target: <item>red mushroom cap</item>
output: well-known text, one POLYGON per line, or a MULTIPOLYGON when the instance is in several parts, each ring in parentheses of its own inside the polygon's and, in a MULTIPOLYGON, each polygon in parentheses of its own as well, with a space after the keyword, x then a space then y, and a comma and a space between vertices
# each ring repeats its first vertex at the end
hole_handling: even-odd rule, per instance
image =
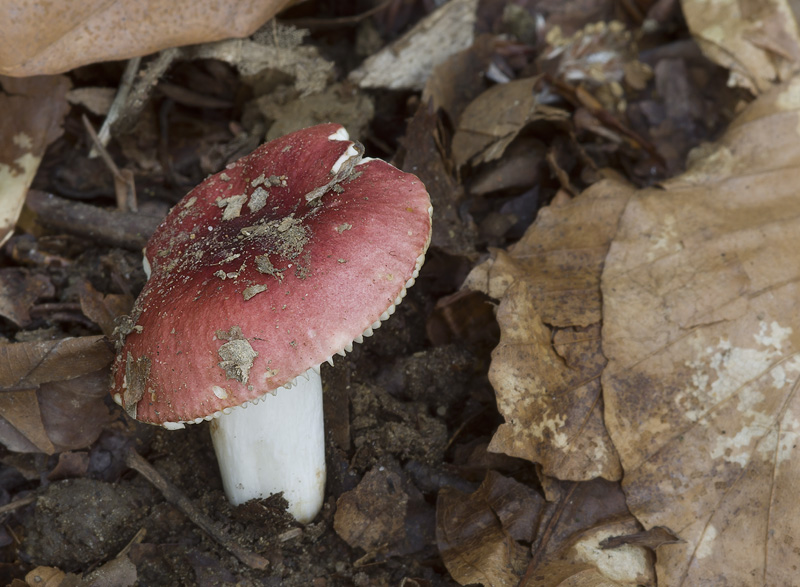
POLYGON ((121 335, 120 348, 115 364, 114 397, 138 420, 161 424, 200 421, 259 397, 284 385, 358 341, 392 313, 421 267, 431 234, 431 205, 424 185, 415 177, 379 160, 361 160, 361 146, 349 141, 341 125, 325 124, 302 130, 267 143, 200 184, 175 206, 150 240, 145 251, 152 272, 121 335))

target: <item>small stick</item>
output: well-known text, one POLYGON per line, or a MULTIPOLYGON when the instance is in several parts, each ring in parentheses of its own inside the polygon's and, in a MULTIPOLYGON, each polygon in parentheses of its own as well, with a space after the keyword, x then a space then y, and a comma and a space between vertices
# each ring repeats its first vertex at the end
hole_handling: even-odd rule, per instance
POLYGON ((31 495, 11 502, 0 507, 0 515, 10 512, 34 502, 36 500, 36 496, 31 495))
POLYGON ((221 531, 212 520, 196 508, 188 498, 166 479, 146 460, 130 447, 126 453, 126 464, 143 476, 152 484, 161 491, 166 500, 178 507, 190 520, 235 556, 243 563, 255 569, 264 569, 268 566, 269 562, 266 558, 242 548, 221 531))
POLYGON ((112 173, 114 178, 116 199, 118 209, 125 211, 129 210, 135 212, 138 210, 134 179, 131 170, 120 170, 117 166, 100 140, 87 116, 84 114, 82 118, 83 123, 93 143, 95 148, 103 161, 112 173))
POLYGON ((36 214, 39 222, 47 228, 90 239, 96 242, 140 252, 145 245, 150 236, 163 220, 163 216, 151 216, 143 214, 103 208, 70 200, 35 190, 29 190, 26 200, 27 207, 36 214))
POLYGON ((116 556, 117 559, 123 556, 127 556, 131 548, 135 544, 139 544, 143 541, 146 534, 146 528, 140 528, 135 535, 131 539, 116 556))
MULTIPOLYGON (((119 117, 122 110, 126 103, 141 63, 141 57, 134 57, 128 61, 120 82, 116 95, 101 127, 98 133, 98 142, 104 147, 107 145, 111 137, 111 127, 119 117)), ((89 154, 89 158, 94 158, 99 154, 93 147, 89 154)))
POLYGON ((176 59, 180 58, 183 54, 183 47, 164 49, 146 66, 141 74, 135 80, 116 121, 112 123, 112 132, 118 136, 130 131, 138 123, 140 114, 147 103, 148 98, 162 76, 176 59))

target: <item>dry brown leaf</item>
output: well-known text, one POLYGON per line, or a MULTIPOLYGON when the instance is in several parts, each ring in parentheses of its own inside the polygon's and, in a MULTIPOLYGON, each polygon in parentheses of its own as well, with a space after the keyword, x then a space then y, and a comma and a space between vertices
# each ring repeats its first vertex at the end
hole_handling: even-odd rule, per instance
POLYGON ((443 158, 443 145, 446 141, 438 115, 422 103, 408 124, 406 134, 402 142, 405 152, 402 165, 403 170, 414 174, 422 180, 428 190, 435 210, 431 245, 455 256, 460 255, 467 257, 475 255, 476 230, 474 224, 462 218, 461 208, 464 198, 464 188, 453 176, 447 161, 443 158))
POLYGON ((603 349, 609 361, 603 376, 606 423, 625 470, 624 486, 630 508, 645 527, 664 526, 686 542, 657 547, 659 585, 789 585, 797 582, 800 563, 797 488, 800 481, 800 397, 797 392, 800 378, 800 204, 796 189, 800 181, 800 78, 766 93, 738 117, 720 142, 698 154, 688 172, 659 189, 643 190, 629 201, 607 258, 602 278, 603 304, 603 349))
MULTIPOLYGON (((11 235, 24 203, 26 195, 47 146, 62 134, 62 122, 69 109, 66 94, 70 87, 70 82, 65 76, 37 77, 18 80, 0 76, 0 85, 4 91, 0 93, 0 189, 0 244, 4 243, 11 235)), ((0 27, 13 25, 14 20, 0 19, 0 27)), ((0 45, 5 40, 0 34, 0 45)))
POLYGON ((483 34, 478 36, 468 48, 453 55, 435 67, 426 81, 421 98, 422 104, 429 104, 434 113, 441 109, 445 111, 450 121, 457 122, 463 111, 472 100, 489 86, 489 82, 485 75, 491 65, 497 39, 495 35, 483 34))
POLYGON ((496 159, 502 156, 505 150, 517 136, 524 126, 536 120, 565 121, 568 117, 566 111, 538 103, 534 89, 540 78, 532 77, 496 85, 482 93, 465 108, 458 123, 453 139, 452 148, 454 162, 459 168, 469 162, 476 165, 496 159))
POLYGON ((39 299, 45 297, 52 297, 55 293, 55 289, 51 281, 44 275, 37 273, 32 273, 22 268, 9 267, 0 270, 0 315, 18 326, 25 326, 31 321, 30 312, 31 306, 39 299))
POLYGON ((436 535, 439 551, 450 575, 462 585, 479 583, 487 587, 516 586, 529 558, 529 552, 519 541, 531 542, 537 526, 537 521, 544 503, 544 499, 527 486, 490 470, 482 485, 473 494, 465 494, 449 487, 440 490, 437 502, 437 522, 436 535))
POLYGON ((642 528, 628 510, 619 483, 596 479, 588 482, 549 482, 551 497, 555 499, 545 517, 545 528, 533 543, 535 554, 533 566, 527 569, 520 587, 560 587, 580 585, 596 587, 601 585, 650 586, 656 585, 652 553, 642 546, 622 543, 622 548, 605 549, 602 545, 607 538, 623 535, 639 534, 642 528))
POLYGON ((70 104, 82 106, 92 113, 97 115, 104 116, 108 114, 114 99, 116 92, 115 88, 93 87, 83 87, 71 90, 67 93, 66 98, 70 104))
POLYGON ((767 0, 751 3, 734 0, 683 0, 682 6, 688 26, 696 41, 709 59, 730 70, 730 83, 749 89, 756 94, 766 91, 775 83, 786 81, 800 68, 800 35, 794 3, 788 0, 767 0))
POLYGON ((274 92, 258 97, 255 102, 260 112, 268 119, 274 121, 264 138, 268 141, 301 129, 334 120, 343 125, 354 140, 362 140, 375 111, 373 101, 370 96, 354 87, 338 83, 327 86, 320 92, 302 96, 298 91, 274 92))
POLYGON ((599 282, 603 261, 620 215, 634 189, 605 181, 597 184, 566 205, 541 209, 537 220, 521 240, 508 251, 496 251, 493 259, 475 268, 464 284, 501 300, 497 316, 501 329, 501 342, 493 354, 490 378, 497 394, 498 407, 505 420, 492 440, 490 450, 524 458, 542 465, 546 475, 568 480, 587 480, 598 476, 617 480, 622 473, 617 455, 603 424, 603 407, 599 378, 605 363, 600 346, 601 300, 599 282))
POLYGON ((239 0, 233 4, 216 0, 183 0, 170 2, 133 0, 109 2, 105 0, 85 0, 54 3, 12 0, 4 4, 4 9, 15 17, 0 20, 0 73, 17 77, 59 73, 90 63, 128 58, 152 53, 168 47, 190 45, 233 37, 243 37, 251 34, 287 4, 288 0, 239 0))
POLYGON ((47 435, 40 410, 35 388, 26 390, 0 392, 0 437, 0 441, 8 449, 15 452, 42 452, 48 454, 56 453, 56 448, 47 435))
POLYGON ((113 359, 113 354, 103 337, 95 336, 48 341, 0 345, 0 441, 10 450, 21 452, 43 452, 50 454, 60 450, 83 448, 95 440, 110 416, 103 400, 108 394, 107 369, 113 359))
POLYGON ((121 316, 129 314, 135 300, 128 294, 103 294, 95 289, 87 280, 79 286, 79 298, 82 312, 88 318, 98 325, 106 336, 111 337, 116 326, 115 319, 121 316))

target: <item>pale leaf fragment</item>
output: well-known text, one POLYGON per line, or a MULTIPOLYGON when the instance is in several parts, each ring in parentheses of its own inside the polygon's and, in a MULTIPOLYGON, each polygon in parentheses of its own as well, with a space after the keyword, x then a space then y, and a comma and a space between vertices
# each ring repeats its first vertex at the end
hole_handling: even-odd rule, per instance
POLYGON ((350 73, 349 79, 362 88, 380 88, 396 90, 422 90, 434 67, 453 55, 471 46, 474 38, 473 30, 476 20, 477 0, 450 0, 421 21, 405 34, 390 45, 366 59, 360 67, 350 73))
POLYGON ((603 350, 609 360, 603 375, 606 424, 625 470, 624 486, 630 509, 647 529, 663 525, 685 542, 660 545, 657 550, 659 585, 717 585, 722 576, 729 585, 788 585, 796 583, 800 557, 796 540, 800 533, 796 494, 800 476, 800 398, 797 393, 800 376, 800 200, 796 195, 800 177, 800 78, 764 94, 735 121, 723 139, 697 156, 688 172, 659 189, 643 189, 627 205, 603 270, 603 350))
POLYGON ((755 3, 741 2, 737 0, 683 0, 682 7, 690 32, 707 57, 721 66, 730 70, 729 84, 744 87, 757 94, 767 91, 774 83, 786 81, 800 69, 800 32, 795 11, 790 0, 766 0, 755 3))
POLYGON ((185 49, 185 56, 195 59, 216 59, 227 62, 236 67, 244 78, 255 76, 267 69, 279 71, 294 77, 293 87, 303 96, 323 91, 333 74, 333 63, 321 56, 318 48, 302 44, 309 31, 275 23, 247 39, 228 39, 212 43, 206 43, 185 49))
POLYGON ((0 178, 0 245, 10 237, 23 206, 26 195, 47 146, 62 134, 61 126, 69 107, 65 97, 71 83, 65 76, 40 77, 28 78, 19 80, 0 76, 0 85, 5 92, 0 92, 0 178))

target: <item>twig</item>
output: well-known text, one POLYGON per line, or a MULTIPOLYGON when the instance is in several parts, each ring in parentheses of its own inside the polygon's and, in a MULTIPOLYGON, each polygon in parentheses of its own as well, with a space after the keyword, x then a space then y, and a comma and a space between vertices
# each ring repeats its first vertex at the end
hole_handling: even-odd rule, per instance
MULTIPOLYGON (((141 57, 136 57, 129 60, 124 71, 115 97, 103 123, 97 135, 99 143, 105 147, 109 142, 111 135, 111 127, 119 117, 128 98, 135 78, 140 66, 141 61, 141 57)), ((98 155, 98 151, 93 147, 89 154, 89 158, 94 158, 98 155)))
POLYGON ((526 587, 532 578, 540 563, 544 554, 548 542, 555 531, 562 515, 569 504, 572 496, 579 484, 578 482, 572 482, 569 487, 565 495, 561 498, 540 539, 524 574, 517 587, 526 587))
POLYGON ((266 558, 242 548, 221 531, 213 521, 195 507, 187 497, 168 481, 146 460, 130 447, 126 453, 126 464, 143 476, 158 489, 161 491, 167 501, 178 507, 190 520, 235 556, 243 563, 255 569, 264 569, 268 566, 269 562, 266 558))
POLYGON ((105 164, 112 173, 114 178, 117 206, 119 210, 136 212, 138 208, 137 204, 135 187, 133 175, 130 170, 120 170, 117 166, 99 138, 87 116, 83 114, 82 121, 97 151, 105 164))
POLYGON ((31 495, 11 502, 0 507, 0 515, 2 515, 15 510, 21 507, 28 505, 32 503, 36 500, 36 496, 31 495))
POLYGON ((387 8, 392 4, 393 0, 385 0, 374 7, 356 15, 334 18, 311 18, 281 19, 281 23, 293 26, 297 28, 305 28, 315 30, 321 30, 338 28, 344 26, 355 26, 365 19, 379 13, 387 8))
POLYGON ((176 59, 182 55, 182 48, 169 48, 160 52, 156 58, 148 64, 143 73, 132 88, 116 122, 112 123, 112 129, 115 134, 122 134, 131 130, 139 120, 139 115, 146 103, 154 87, 158 84, 159 80, 176 59))
POLYGON ((90 239, 96 242, 136 251, 140 251, 146 244, 150 236, 161 222, 163 217, 103 208, 69 200, 35 190, 29 190, 26 200, 27 207, 36 213, 38 221, 45 227, 90 239))
POLYGON ((143 541, 146 534, 146 528, 140 528, 137 532, 122 549, 118 554, 117 552, 116 558, 119 558, 123 556, 127 556, 131 548, 135 544, 139 544, 143 541))

